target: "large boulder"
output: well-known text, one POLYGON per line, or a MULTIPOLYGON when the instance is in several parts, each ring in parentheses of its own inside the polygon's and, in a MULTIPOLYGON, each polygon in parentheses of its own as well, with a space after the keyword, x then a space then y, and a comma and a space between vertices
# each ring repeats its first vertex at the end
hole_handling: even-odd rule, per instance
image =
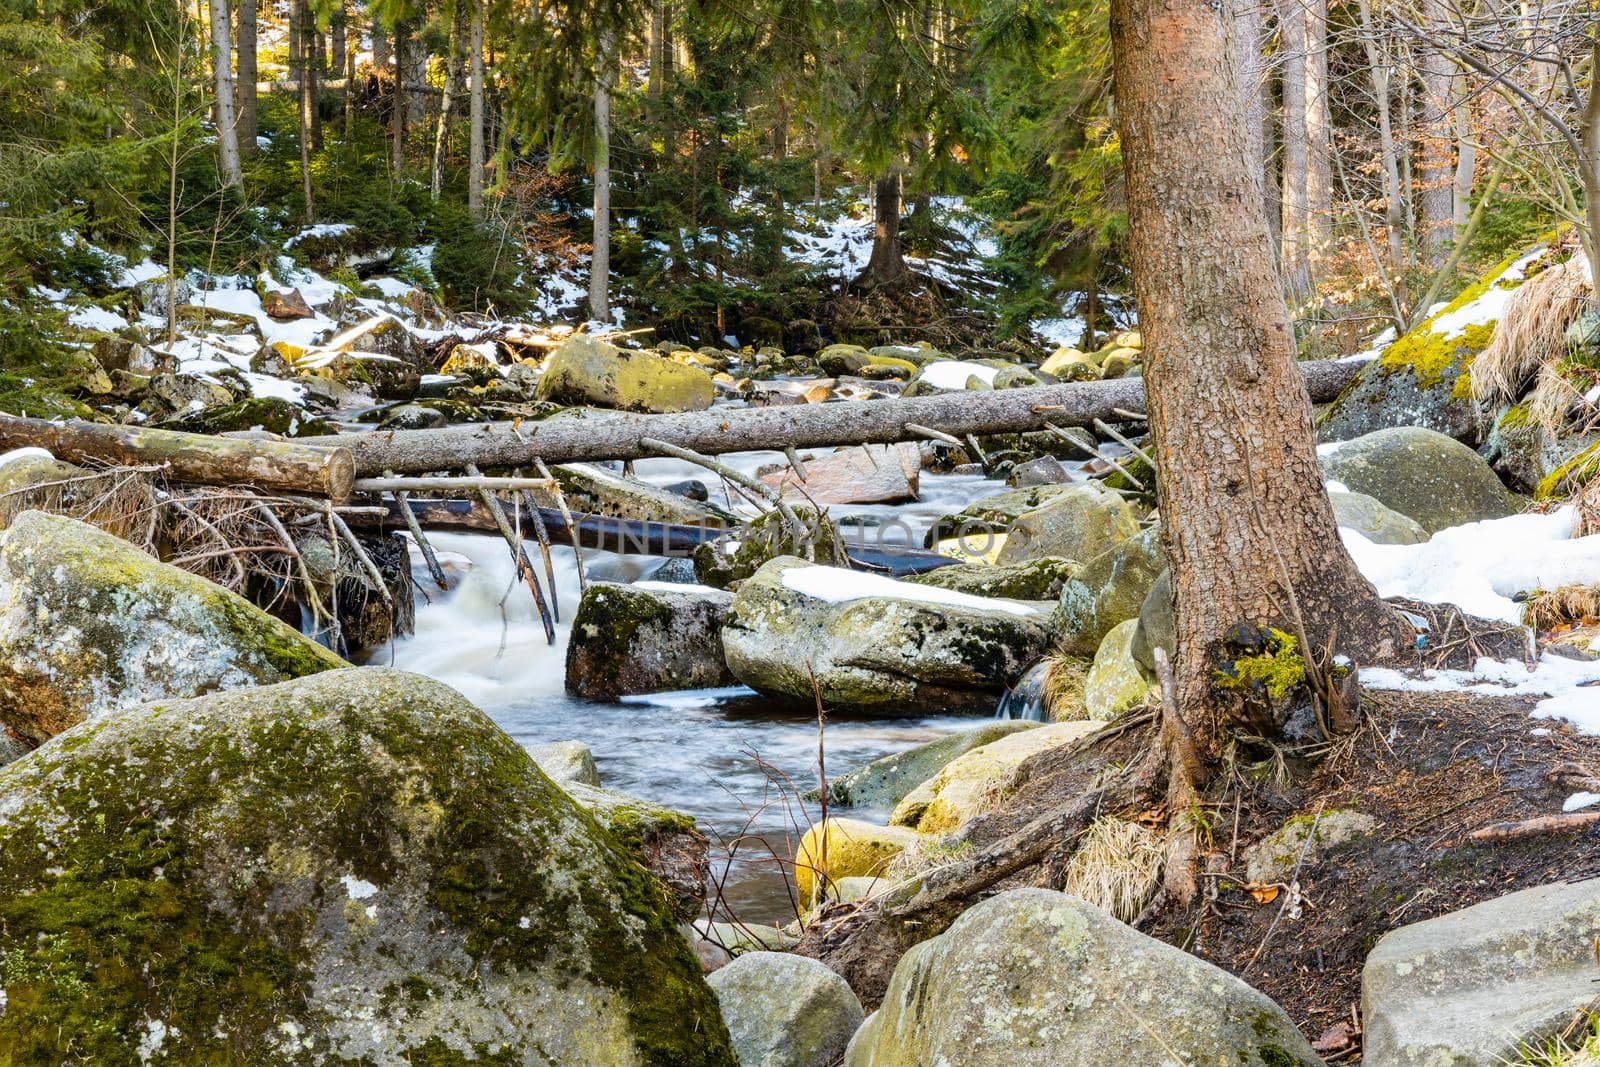
POLYGON ((813 676, 826 706, 896 714, 991 710, 1002 691, 1048 647, 1047 614, 1035 606, 1013 601, 993 600, 910 584, 860 572, 813 565, 795 557, 781 557, 770 562, 742 584, 728 612, 721 638, 728 667, 741 682, 763 693, 809 706, 814 699, 813 676))
POLYGON ((953 760, 932 777, 911 790, 895 807, 889 819, 891 826, 902 826, 923 833, 950 833, 991 808, 1019 765, 1034 754, 1082 739, 1101 729, 1102 722, 1082 720, 1057 723, 1011 734, 970 750, 953 760))
POLYGON ((1278 1005, 1234 976, 1181 950, 1140 933, 1077 898, 1045 889, 1012 889, 968 909, 944 934, 911 948, 897 965, 882 1006, 853 1038, 844 1067, 993 1067, 1096 1067, 1105 1063, 1222 1065, 1242 1067, 1320 1067, 1321 1061, 1278 1005))
POLYGON ((997 558, 999 564, 1016 563, 1044 556, 1053 556, 1082 561, 1093 557, 1138 532, 1139 528, 1131 507, 1117 494, 1084 482, 1055 496, 1042 508, 1020 515, 1012 524, 997 558))
POLYGON ((910 583, 937 587, 981 597, 1014 599, 1036 601, 1053 600, 1058 597, 1065 583, 1081 570, 1081 563, 1061 557, 1045 556, 1016 563, 992 565, 975 563, 941 567, 901 579, 910 583))
POLYGON ((1522 1053, 1565 1027, 1574 1017, 1591 1011, 1595 993, 1594 945, 1600 938, 1600 878, 1572 883, 1556 883, 1524 890, 1442 916, 1402 927, 1383 936, 1367 958, 1362 977, 1365 1062, 1376 1067, 1463 1067, 1526 1062, 1522 1053))
POLYGON ((1152 527, 1123 541, 1088 561, 1080 571, 1064 585, 1053 620, 1059 643, 1066 651, 1080 655, 1093 655, 1108 632, 1120 622, 1137 617, 1147 594, 1166 565, 1160 527, 1152 527))
POLYGON ((734 1058, 715 1002, 659 888, 629 855, 561 792, 508 736, 454 691, 429 679, 381 668, 360 667, 267 687, 124 709, 91 721, 0 771, 0 978, 6 1009, 0 1016, 0 1044, 17 1063, 325 1063, 732 1064, 734 1058))
POLYGON ((894 860, 920 840, 918 833, 903 827, 883 826, 857 819, 831 817, 809 828, 797 847, 794 868, 795 884, 803 903, 813 901, 824 884, 851 877, 877 877, 883 875, 894 860))
POLYGON ((602 341, 580 336, 567 340, 548 357, 536 394, 539 399, 641 412, 659 413, 704 410, 714 401, 715 389, 711 376, 702 369, 678 363, 651 352, 624 350, 602 341))
POLYGON ((610 833, 612 837, 657 878, 669 892, 675 912, 682 919, 688 920, 699 914, 704 903, 708 870, 708 841, 698 830, 692 816, 628 794, 587 784, 575 776, 558 782, 570 798, 610 833))
POLYGON ((843 978, 817 960, 780 952, 759 951, 746 953, 709 975, 708 984, 715 991, 741 1067, 834 1067, 865 1016, 860 1002, 843 978))
POLYGON ((579 603, 566 653, 566 686, 568 693, 587 699, 608 700, 620 695, 737 684, 722 656, 720 633, 733 594, 703 586, 648 582, 630 585, 591 581, 579 603))
POLYGON ((1083 696, 1085 716, 1092 720, 1109 721, 1148 700, 1153 681, 1135 657, 1133 650, 1135 636, 1140 624, 1138 617, 1118 623, 1102 640, 1086 679, 1083 696))
POLYGON ((1321 461, 1326 478, 1352 491, 1370 496, 1389 508, 1417 522, 1430 535, 1447 527, 1514 514, 1519 508, 1486 462, 1474 450, 1443 434, 1426 428, 1409 426, 1383 429, 1323 450, 1321 461))
POLYGON ((90 716, 154 699, 178 698, 290 679, 345 665, 342 660, 236 595, 200 577, 158 561, 127 542, 84 523, 44 512, 24 512, 12 522, 0 551, 0 721, 8 732, 34 746, 90 716))
POLYGON ((1335 491, 1328 494, 1337 525, 1342 528, 1354 530, 1375 544, 1417 544, 1427 541, 1429 534, 1416 521, 1388 507, 1375 498, 1362 493, 1335 491))
POLYGON ((947 764, 966 753, 1012 734, 1037 727, 1037 723, 1024 720, 996 720, 882 757, 847 773, 830 779, 828 783, 830 802, 835 805, 875 809, 891 809, 915 788, 938 774, 947 764))
POLYGON ((1154 650, 1160 647, 1165 653, 1169 662, 1175 661, 1176 639, 1176 625, 1170 569, 1164 569, 1146 594, 1138 615, 1139 624, 1134 634, 1130 650, 1136 662, 1142 667, 1153 674, 1156 669, 1154 650))

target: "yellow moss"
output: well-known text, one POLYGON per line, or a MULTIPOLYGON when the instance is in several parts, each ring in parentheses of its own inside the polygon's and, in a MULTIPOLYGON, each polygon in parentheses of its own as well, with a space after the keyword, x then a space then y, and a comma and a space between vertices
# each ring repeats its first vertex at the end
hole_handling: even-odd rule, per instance
POLYGON ((1600 441, 1580 452, 1552 471, 1540 481, 1534 492, 1535 501, 1549 500, 1587 483, 1600 469, 1600 441))
POLYGON ((1243 690, 1262 687, 1273 700, 1280 699, 1305 682, 1306 672, 1305 661, 1298 651, 1296 638, 1284 631, 1268 627, 1266 631, 1267 641, 1263 651, 1232 661, 1231 670, 1225 668, 1217 671, 1213 677, 1218 688, 1228 690, 1243 690))
POLYGON ((1521 283, 1502 281, 1503 275, 1517 257, 1513 255, 1505 259, 1476 282, 1462 290, 1450 303, 1387 347, 1379 358, 1379 364, 1388 373, 1410 369, 1421 387, 1427 388, 1440 384, 1453 368, 1458 376, 1452 387, 1452 399, 1471 399, 1469 372, 1472 360, 1492 339, 1495 324, 1491 322, 1470 325, 1457 334, 1446 337, 1435 332, 1432 325, 1440 319, 1468 305, 1496 285, 1511 286, 1521 283))

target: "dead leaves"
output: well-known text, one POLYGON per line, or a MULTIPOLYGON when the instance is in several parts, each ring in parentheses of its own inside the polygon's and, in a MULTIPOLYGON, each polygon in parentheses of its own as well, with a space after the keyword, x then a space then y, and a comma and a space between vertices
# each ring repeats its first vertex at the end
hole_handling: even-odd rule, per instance
POLYGON ((1283 888, 1282 884, 1266 884, 1250 882, 1244 884, 1243 888, 1254 900, 1259 905, 1265 905, 1271 903, 1278 898, 1283 888))

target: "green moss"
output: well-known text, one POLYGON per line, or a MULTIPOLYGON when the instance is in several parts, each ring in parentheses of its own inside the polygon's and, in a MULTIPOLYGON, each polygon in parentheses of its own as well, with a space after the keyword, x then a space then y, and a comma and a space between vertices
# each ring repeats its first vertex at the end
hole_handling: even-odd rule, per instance
POLYGON ((1539 501, 1550 500, 1574 490, 1586 484, 1600 468, 1600 441, 1578 453, 1553 470, 1540 481, 1534 492, 1534 500, 1539 501))
POLYGON ((1518 256, 1513 255, 1502 261, 1474 283, 1466 287, 1446 306, 1387 347, 1379 358, 1379 366, 1387 373, 1410 371, 1420 387, 1428 388, 1442 384, 1448 375, 1455 374, 1451 392, 1452 399, 1471 400, 1469 370, 1474 357, 1489 345, 1494 329, 1494 322, 1468 325, 1457 335, 1445 337, 1434 332, 1432 325, 1442 317, 1459 310, 1483 295, 1494 285, 1513 286, 1521 282, 1503 283, 1501 277, 1518 256))
POLYGON ((1497 422, 1497 428, 1504 431, 1517 430, 1533 424, 1533 418, 1531 412, 1531 404, 1527 401, 1523 401, 1507 409, 1497 422))
POLYGON ((1303 657, 1297 650, 1297 640, 1285 631, 1265 627, 1265 643, 1261 652, 1237 658, 1229 667, 1215 671, 1214 680, 1219 689, 1237 691, 1263 688, 1272 699, 1280 699, 1305 682, 1306 668, 1303 657))

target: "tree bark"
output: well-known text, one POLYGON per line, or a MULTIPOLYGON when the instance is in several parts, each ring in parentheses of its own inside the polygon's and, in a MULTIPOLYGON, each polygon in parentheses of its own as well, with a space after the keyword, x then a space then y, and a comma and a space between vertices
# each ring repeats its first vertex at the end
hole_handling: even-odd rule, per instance
POLYGON ((469 212, 475 217, 481 216, 482 212, 485 147, 484 110, 485 100, 484 36, 485 0, 472 0, 472 16, 470 36, 469 69, 470 75, 468 201, 469 212))
POLYGON ((1477 147, 1475 141, 1471 109, 1465 102, 1455 107, 1456 151, 1456 165, 1453 195, 1453 234, 1458 240, 1468 222, 1471 211, 1471 197, 1477 160, 1477 147))
POLYGON ((67 462, 164 467, 166 475, 176 481, 213 485, 249 485, 263 489, 317 494, 341 501, 350 495, 356 469, 352 455, 342 447, 310 446, 302 443, 217 437, 211 435, 70 420, 53 421, 0 414, 0 451, 25 447, 41 447, 67 462))
POLYGON ((391 120, 391 167, 393 175, 398 178, 403 174, 405 162, 405 140, 408 112, 406 81, 408 75, 409 41, 409 27, 403 20, 396 22, 393 34, 393 52, 395 60, 395 72, 391 120))
POLYGON ((315 209, 310 160, 312 153, 314 93, 306 60, 305 29, 310 17, 305 0, 291 0, 291 10, 297 13, 291 32, 291 69, 298 83, 297 104, 300 165, 305 221, 309 224, 315 222, 315 209))
MULTIPOLYGON (((384 431, 299 438, 300 444, 347 447, 356 458, 359 475, 416 474, 461 468, 470 462, 484 468, 519 467, 537 456, 551 463, 586 460, 646 458, 658 454, 638 444, 643 437, 655 438, 708 455, 791 446, 797 448, 915 440, 925 436, 914 427, 927 427, 955 436, 1029 432, 1055 426, 1089 426, 1097 419, 1113 423, 1125 417, 1118 412, 1142 410, 1146 400, 1142 379, 1125 379, 863 402, 734 409, 658 415, 610 414, 595 419, 514 424, 506 422, 410 431, 384 431)), ((1307 389, 1318 402, 1334 399, 1364 365, 1350 360, 1289 365, 1281 385, 1303 398, 1307 389)), ((1326 508, 1318 480, 1317 493, 1326 508)))
MULTIPOLYGON (((1238 28, 1236 39, 1238 50, 1238 62, 1242 75, 1243 106, 1246 138, 1253 156, 1261 165, 1264 184, 1270 166, 1271 154, 1267 124, 1270 111, 1267 80, 1268 70, 1264 54, 1265 31, 1263 14, 1257 0, 1233 0, 1235 22, 1238 28)), ((1279 221, 1273 214, 1276 203, 1268 203, 1265 207, 1269 228, 1275 227, 1279 221)))
MULTIPOLYGON (((1442 262, 1454 228, 1454 182, 1452 152, 1455 130, 1450 100, 1452 63, 1442 50, 1423 45, 1419 64, 1421 141, 1418 172, 1422 250, 1430 265, 1437 266, 1442 262)), ((1441 30, 1447 17, 1442 0, 1422 0, 1420 15, 1423 25, 1431 31, 1441 30)))
POLYGON ((874 238, 868 264, 853 282, 857 287, 870 288, 894 285, 904 281, 910 272, 904 259, 900 239, 900 228, 902 177, 897 171, 879 176, 874 185, 874 238))
POLYGON ((1304 293, 1309 286, 1309 188, 1307 112, 1309 108, 1307 58, 1306 11, 1302 0, 1281 0, 1279 8, 1279 48, 1281 55, 1282 117, 1280 268, 1285 287, 1293 294, 1304 293))
POLYGON ((1359 0, 1358 9, 1366 52, 1368 73, 1372 86, 1378 129, 1382 188, 1385 205, 1385 234, 1396 300, 1409 315, 1409 299, 1406 275, 1410 265, 1406 250, 1406 239, 1410 226, 1408 197, 1400 178, 1399 157, 1393 127, 1391 101, 1392 65, 1387 50, 1380 48, 1368 0, 1359 0))
POLYGON ((210 0, 210 22, 215 98, 215 119, 221 180, 224 188, 238 186, 241 180, 239 145, 234 99, 234 81, 228 0, 210 0))
POLYGON ((1306 111, 1307 225, 1312 262, 1308 264, 1308 283, 1314 279, 1316 257, 1325 247, 1332 234, 1332 215, 1331 119, 1329 110, 1327 28, 1327 0, 1300 0, 1305 4, 1306 34, 1306 111))
POLYGON ((341 1, 333 10, 330 20, 330 55, 329 70, 337 77, 342 77, 345 71, 348 42, 348 16, 344 5, 341 1))
POLYGON ((237 29, 236 37, 237 57, 236 87, 237 109, 236 125, 238 145, 243 156, 253 155, 257 150, 256 139, 258 130, 257 115, 257 0, 238 0, 236 7, 237 29))
POLYGON ((595 153, 593 185, 593 219, 591 273, 589 289, 590 319, 609 322, 610 314, 608 295, 610 226, 610 108, 612 41, 608 32, 599 43, 594 97, 595 153))
POLYGON ((647 92, 650 97, 659 97, 663 91, 665 79, 666 47, 666 11, 665 0, 652 0, 647 32, 648 71, 647 92))
POLYGON ((1232 22, 1205 0, 1113 0, 1111 22, 1116 101, 1126 173, 1130 259, 1144 340, 1149 422, 1160 475, 1158 493, 1177 618, 1176 699, 1203 759, 1218 761, 1227 735, 1226 706, 1214 684, 1225 636, 1238 624, 1296 629, 1291 616, 1302 618, 1315 655, 1329 642, 1360 661, 1390 658, 1409 642, 1409 627, 1381 600, 1342 547, 1317 460, 1308 392, 1296 366, 1292 330, 1275 271, 1263 216, 1261 180, 1245 138, 1237 71, 1231 61, 1232 22))
POLYGON ((439 114, 437 119, 430 171, 430 192, 432 199, 438 200, 441 193, 450 117, 459 93, 463 63, 462 51, 466 11, 465 4, 458 1, 455 6, 446 60, 446 76, 439 114))

